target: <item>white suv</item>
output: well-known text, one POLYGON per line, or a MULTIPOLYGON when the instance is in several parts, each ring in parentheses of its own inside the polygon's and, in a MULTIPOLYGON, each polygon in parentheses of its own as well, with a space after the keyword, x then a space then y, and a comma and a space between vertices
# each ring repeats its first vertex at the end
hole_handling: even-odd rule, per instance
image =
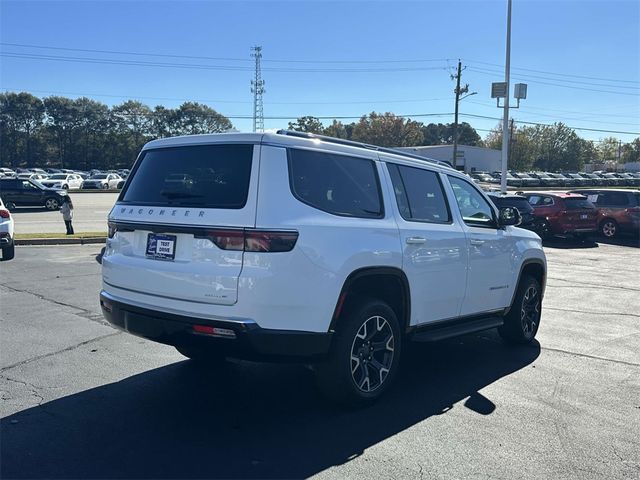
POLYGON ((444 164, 393 150, 307 134, 283 131, 273 134, 224 134, 180 137, 152 141, 144 147, 109 217, 109 235, 102 263, 103 289, 99 298, 106 320, 130 333, 174 346, 183 354, 198 361, 213 361, 228 356, 264 359, 284 357, 315 363, 320 387, 333 398, 350 403, 376 399, 387 390, 397 372, 402 348, 407 340, 430 341, 497 327, 507 342, 530 343, 538 330, 547 265, 538 235, 516 227, 520 213, 511 207, 499 210, 469 178, 444 164))

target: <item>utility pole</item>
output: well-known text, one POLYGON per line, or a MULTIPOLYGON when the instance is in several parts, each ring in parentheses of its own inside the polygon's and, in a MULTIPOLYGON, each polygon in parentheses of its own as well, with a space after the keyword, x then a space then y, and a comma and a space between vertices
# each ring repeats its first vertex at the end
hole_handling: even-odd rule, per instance
POLYGON ((505 68, 505 73, 506 95, 504 99, 503 130, 502 131, 503 135, 502 142, 502 154, 501 177, 501 193, 505 194, 507 190, 507 169, 508 161, 509 131, 508 127, 509 119, 509 111, 510 69, 511 28, 511 20, 512 0, 508 0, 507 19, 506 55, 505 68))
POLYGON ((265 91, 264 86, 265 83, 261 76, 261 70, 262 46, 255 46, 251 48, 251 56, 255 58, 255 65, 254 80, 251 81, 251 91, 254 95, 253 108, 253 132, 264 131, 264 123, 263 100, 262 96, 265 91))
POLYGON ((514 127, 514 120, 512 117, 510 121, 509 143, 508 157, 511 158, 512 150, 514 142, 515 144, 514 127))
POLYGON ((461 77, 462 67, 461 62, 459 59, 457 69, 457 75, 451 75, 451 79, 456 79, 456 87, 454 91, 455 95, 455 110, 453 132, 453 155, 452 164, 454 169, 457 169, 458 132, 458 127, 459 101, 471 95, 474 95, 478 92, 473 92, 463 97, 460 95, 467 93, 470 85, 466 84, 461 89, 461 77))

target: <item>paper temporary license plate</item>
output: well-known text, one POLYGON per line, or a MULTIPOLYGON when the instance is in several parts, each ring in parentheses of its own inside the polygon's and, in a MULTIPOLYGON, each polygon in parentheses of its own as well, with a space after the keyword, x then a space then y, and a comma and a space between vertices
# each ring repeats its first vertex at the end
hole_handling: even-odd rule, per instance
POLYGON ((146 256, 151 258, 163 260, 174 260, 175 257, 176 235, 166 235, 149 233, 147 241, 146 256))

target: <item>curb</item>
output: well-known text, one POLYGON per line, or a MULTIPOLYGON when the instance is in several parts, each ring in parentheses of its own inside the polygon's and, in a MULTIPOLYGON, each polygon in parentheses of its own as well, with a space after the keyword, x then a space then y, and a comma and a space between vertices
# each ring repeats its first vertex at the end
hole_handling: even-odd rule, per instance
POLYGON ((99 237, 69 238, 62 237, 54 238, 44 238, 22 239, 15 239, 14 244, 18 246, 41 245, 69 245, 102 244, 106 243, 106 236, 99 237))

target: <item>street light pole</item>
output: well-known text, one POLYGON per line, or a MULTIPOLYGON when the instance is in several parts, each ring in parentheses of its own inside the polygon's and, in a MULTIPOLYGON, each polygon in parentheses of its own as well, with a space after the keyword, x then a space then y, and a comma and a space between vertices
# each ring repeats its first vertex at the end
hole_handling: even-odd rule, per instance
POLYGON ((504 194, 507 190, 507 173, 508 157, 509 135, 509 128, 508 124, 509 120, 509 96, 510 86, 509 82, 510 78, 510 66, 511 20, 511 14, 512 0, 508 0, 507 19, 506 55, 505 70, 506 95, 504 99, 504 108, 502 134, 502 148, 501 183, 501 192, 504 194))

